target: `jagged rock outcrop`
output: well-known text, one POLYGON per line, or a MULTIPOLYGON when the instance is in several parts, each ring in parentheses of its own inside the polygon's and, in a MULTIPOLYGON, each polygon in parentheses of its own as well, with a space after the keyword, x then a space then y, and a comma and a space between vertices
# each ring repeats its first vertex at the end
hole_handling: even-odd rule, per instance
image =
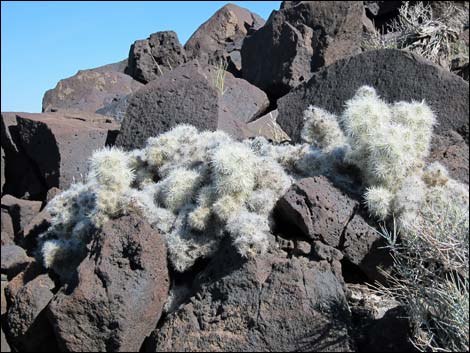
POLYGON ((127 68, 125 72, 136 80, 145 84, 156 79, 166 73, 186 62, 186 56, 184 48, 181 45, 175 32, 171 31, 163 31, 151 34, 149 38, 142 40, 137 40, 130 48, 127 68))
POLYGON ((364 9, 362 2, 352 1, 287 1, 282 4, 281 9, 272 13, 264 26, 244 40, 241 52, 243 71, 243 78, 260 88, 273 98, 278 98, 289 92, 292 88, 309 79, 315 71, 338 60, 361 52, 360 45, 363 30, 362 17, 364 9))
POLYGON ((201 64, 220 65, 221 61, 227 65, 227 70, 238 77, 241 75, 242 66, 240 53, 243 41, 248 34, 254 32, 264 25, 265 21, 258 15, 246 9, 233 4, 227 4, 220 9, 198 28, 184 45, 188 59, 197 59, 201 64))

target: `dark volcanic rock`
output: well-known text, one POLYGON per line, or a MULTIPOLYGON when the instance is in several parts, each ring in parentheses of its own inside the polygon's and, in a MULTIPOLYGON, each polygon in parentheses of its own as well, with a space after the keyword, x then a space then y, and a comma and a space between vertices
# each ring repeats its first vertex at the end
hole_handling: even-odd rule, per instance
POLYGON ((352 351, 347 326, 349 315, 341 282, 334 274, 329 263, 325 261, 313 262, 304 257, 287 258, 287 254, 280 250, 245 261, 238 256, 233 248, 224 247, 196 279, 196 294, 176 311, 170 314, 152 334, 145 347, 149 351, 346 351, 352 351))
POLYGON ((429 157, 427 158, 428 162, 439 161, 446 167, 449 172, 451 177, 466 183, 469 184, 469 146, 465 141, 463 137, 453 130, 449 130, 441 134, 434 134, 431 145, 431 149, 429 157))
POLYGON ((2 194, 9 194, 19 198, 25 198, 39 200, 43 199, 48 188, 43 181, 35 165, 24 152, 18 137, 18 130, 16 113, 8 113, 2 112, 0 121, 1 135, 0 141, 2 150, 5 154, 2 160, 5 176, 5 184, 3 185, 2 194))
POLYGON ((6 296, 9 302, 13 302, 18 292, 28 283, 37 277, 45 271, 41 264, 34 259, 30 259, 30 261, 22 271, 9 281, 5 291, 6 296))
POLYGON ((23 230, 20 241, 21 246, 29 251, 31 251, 36 248, 37 244, 37 239, 39 235, 47 230, 51 224, 52 217, 45 207, 44 209, 35 216, 26 226, 23 230))
POLYGON ((388 102, 420 100, 425 100, 436 114, 438 123, 434 129, 435 135, 431 143, 431 154, 427 161, 439 161, 448 167, 452 177, 468 183, 468 170, 469 92, 468 83, 457 76, 412 53, 395 50, 382 50, 368 52, 333 64, 317 73, 306 83, 298 87, 278 101, 279 116, 277 120, 282 129, 295 141, 299 141, 303 120, 303 111, 311 104, 338 114, 342 112, 345 101, 353 97, 356 90, 363 85, 373 86, 381 97, 388 102))
POLYGON ((14 231, 13 222, 11 217, 7 209, 1 208, 1 245, 10 245, 14 244, 15 235, 14 231))
POLYGON ((137 40, 130 48, 127 68, 126 73, 144 84, 154 80, 165 73, 172 70, 187 61, 184 49, 181 45, 175 32, 171 31, 163 31, 151 34, 150 37, 144 40, 137 40))
POLYGON ((53 281, 46 275, 40 275, 23 286, 16 294, 8 310, 6 325, 8 329, 8 336, 12 338, 12 342, 23 351, 56 351, 57 348, 51 327, 47 319, 45 308, 49 303, 53 296, 52 290, 55 286, 53 281))
POLYGON ((19 199, 14 197, 10 195, 4 195, 1 199, 1 208, 6 209, 11 217, 15 238, 19 239, 22 235, 24 229, 39 212, 41 208, 42 204, 40 201, 32 201, 19 199))
POLYGON ((1 247, 1 273, 6 274, 10 279, 20 272, 30 263, 35 259, 27 256, 26 252, 21 247, 14 245, 7 245, 1 247))
POLYGON ((104 116, 85 112, 78 112, 65 110, 54 113, 33 114, 29 113, 17 113, 18 127, 18 137, 25 152, 30 160, 34 162, 48 189, 52 187, 58 187, 65 190, 75 181, 81 181, 87 175, 87 161, 94 150, 104 147, 116 134, 119 127, 112 119, 104 116))
POLYGON ((307 238, 320 241, 341 251, 346 259, 358 267, 372 280, 378 279, 383 280, 383 276, 379 273, 379 267, 386 269, 391 265, 391 259, 387 251, 381 248, 385 245, 384 241, 371 227, 368 223, 366 215, 362 212, 358 201, 354 200, 333 186, 327 178, 322 176, 302 179, 295 183, 277 203, 276 210, 282 220, 297 227, 307 238))
POLYGON ((152 82, 129 98, 129 104, 125 118, 122 123, 121 132, 117 138, 116 144, 127 149, 142 148, 148 137, 156 136, 179 124, 184 123, 190 124, 202 130, 212 130, 221 129, 235 137, 244 137, 248 129, 245 124, 260 115, 269 105, 269 101, 264 93, 244 80, 233 77, 230 73, 226 72, 223 94, 215 85, 217 73, 216 68, 212 67, 202 68, 196 60, 183 65, 152 82))
POLYGON ((151 228, 149 224, 137 215, 130 215, 108 222, 90 245, 90 255, 79 265, 75 278, 55 296, 49 307, 49 314, 61 349, 73 351, 139 351, 145 338, 155 327, 160 317, 163 306, 167 298, 169 282, 166 256, 166 249, 163 238, 151 228))
POLYGON ((441 134, 449 130, 454 130, 460 133, 468 144, 469 88, 468 83, 459 77, 410 52, 389 49, 368 52, 339 61, 314 74, 310 80, 298 87, 277 102, 279 113, 278 122, 285 132, 295 141, 299 141, 303 120, 303 112, 310 104, 327 110, 336 114, 342 113, 345 101, 353 97, 357 89, 363 85, 369 85, 375 88, 380 96, 386 101, 390 102, 415 100, 420 101, 424 99, 436 113, 438 124, 435 128, 436 133, 441 134))
POLYGON ((273 11, 265 25, 244 40, 241 52, 243 71, 243 77, 266 92, 270 97, 277 98, 282 96, 294 87, 310 78, 313 73, 323 66, 329 65, 337 60, 360 53, 360 43, 363 30, 362 17, 364 9, 362 3, 357 1, 296 1, 283 3, 283 7, 278 11, 273 11))
POLYGON ((241 74, 241 56, 240 52, 243 41, 247 34, 258 29, 263 26, 265 22, 262 18, 246 9, 233 4, 227 4, 220 9, 197 29, 185 44, 185 48, 188 59, 197 59, 201 64, 218 65, 221 60, 227 64, 227 70, 237 76, 241 74))
POLYGON ((42 112, 49 112, 59 109, 75 109, 93 113, 97 110, 111 103, 140 89, 143 85, 128 75, 118 71, 112 71, 118 69, 122 69, 118 62, 115 68, 112 64, 99 68, 88 70, 80 70, 76 75, 59 81, 55 88, 47 91, 44 95, 42 105, 42 112))

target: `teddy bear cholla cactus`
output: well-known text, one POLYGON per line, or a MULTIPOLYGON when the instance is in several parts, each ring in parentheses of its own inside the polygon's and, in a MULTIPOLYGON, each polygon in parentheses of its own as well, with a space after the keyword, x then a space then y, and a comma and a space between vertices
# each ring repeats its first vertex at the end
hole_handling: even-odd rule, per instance
POLYGON ((428 156, 435 116, 424 102, 400 102, 390 105, 380 99, 373 88, 365 86, 360 88, 354 97, 346 103, 345 111, 338 118, 318 108, 311 107, 304 112, 307 121, 301 136, 322 151, 342 151, 345 163, 354 164, 361 170, 364 182, 368 186, 364 198, 371 214, 381 220, 390 220, 392 215, 399 226, 394 230, 401 235, 399 243, 396 236, 384 231, 384 236, 388 241, 395 260, 395 275, 387 275, 392 286, 379 288, 380 294, 390 295, 407 308, 410 319, 415 328, 413 342, 421 350, 468 351, 469 253, 469 205, 468 186, 450 178, 444 166, 437 162, 425 165, 424 159, 428 156))
POLYGON ((150 138, 143 149, 126 152, 116 148, 105 148, 94 153, 90 160, 90 170, 86 183, 73 185, 71 189, 57 196, 48 207, 54 215, 52 226, 42 237, 41 256, 46 267, 50 267, 65 276, 70 268, 64 270, 59 264, 62 259, 83 256, 90 232, 101 227, 109 219, 134 210, 141 213, 151 225, 160 230, 167 240, 170 260, 176 270, 183 271, 192 266, 197 259, 209 256, 216 250, 222 238, 227 234, 232 237, 234 245, 243 256, 251 256, 267 250, 270 213, 276 201, 291 185, 292 179, 273 158, 258 155, 245 143, 235 141, 221 131, 201 132, 189 125, 180 125, 157 137, 150 138))
POLYGON ((450 179, 446 170, 442 165, 436 162, 425 167, 424 159, 428 156, 433 127, 436 123, 434 115, 425 102, 400 102, 389 104, 383 101, 372 87, 364 86, 359 88, 354 97, 346 102, 344 112, 337 117, 317 107, 310 107, 304 112, 305 124, 301 135, 304 141, 311 143, 324 153, 316 152, 317 156, 323 156, 332 151, 341 151, 343 162, 355 165, 361 170, 364 182, 368 187, 364 196, 370 213, 382 221, 393 214, 398 220, 400 226, 406 229, 410 228, 417 218, 422 205, 433 195, 442 195, 434 199, 434 203, 448 203, 450 194, 459 194, 455 201, 468 206, 468 189, 462 184, 450 179))

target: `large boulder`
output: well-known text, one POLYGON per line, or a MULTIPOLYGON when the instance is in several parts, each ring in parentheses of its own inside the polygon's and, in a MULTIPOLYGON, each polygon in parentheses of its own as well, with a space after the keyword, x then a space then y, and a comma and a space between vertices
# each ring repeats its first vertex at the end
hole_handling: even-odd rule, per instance
POLYGON ((361 52, 360 46, 363 29, 362 16, 364 11, 362 2, 354 1, 289 1, 284 3, 279 11, 273 11, 265 25, 244 40, 241 52, 243 71, 243 77, 266 92, 273 98, 281 97, 294 87, 310 78, 315 71, 338 60, 361 52))
POLYGON ((163 322, 152 334, 145 347, 146 351, 307 351, 353 351, 347 329, 349 314, 341 281, 334 273, 330 264, 326 261, 311 261, 305 257, 288 257, 287 253, 280 250, 273 250, 267 254, 246 260, 241 259, 234 249, 224 244, 219 252, 196 278, 193 287, 196 293, 167 316, 163 322))
POLYGON ((320 241, 341 251, 346 259, 359 268, 372 280, 385 280, 378 268, 388 269, 392 263, 391 258, 387 251, 383 248, 386 244, 385 240, 379 236, 368 219, 366 213, 362 211, 360 202, 350 197, 338 189, 324 176, 301 179, 294 184, 278 202, 276 206, 276 212, 281 220, 297 228, 308 239, 312 241, 320 241))
POLYGON ((53 334, 52 327, 48 321, 45 309, 53 297, 52 291, 55 286, 54 282, 45 274, 38 276, 23 286, 12 299, 7 315, 6 324, 8 335, 15 346, 21 351, 57 351, 57 346, 53 334))
POLYGON ((269 103, 267 96, 260 90, 244 80, 235 77, 226 71, 224 81, 217 81, 218 73, 216 68, 212 67, 203 68, 197 61, 193 61, 179 67, 147 85, 129 98, 129 104, 116 144, 127 149, 140 148, 144 145, 148 137, 156 136, 179 124, 185 123, 193 125, 200 129, 214 130, 220 129, 225 131, 234 137, 243 137, 248 130, 246 124, 260 115, 268 107, 269 103))
POLYGON ((219 65, 221 61, 227 65, 227 70, 238 77, 241 73, 241 56, 240 52, 244 38, 251 32, 257 30, 264 25, 265 21, 258 15, 246 9, 233 4, 227 4, 220 9, 197 29, 185 44, 185 48, 188 59, 198 59, 201 64, 219 65))
MULTIPOLYGON (((310 105, 317 106, 336 114, 341 114, 344 108, 344 102, 353 97, 357 89, 363 85, 369 85, 375 88, 380 96, 387 102, 425 100, 436 114, 438 123, 433 131, 439 135, 444 135, 453 130, 461 135, 468 145, 469 119, 469 87, 468 82, 421 57, 410 52, 388 49, 366 52, 356 56, 339 61, 314 74, 309 81, 299 86, 278 101, 279 116, 277 120, 282 129, 297 143, 300 139, 300 133, 303 123, 303 111, 310 105)), ((464 157, 458 157, 468 161, 468 148, 467 146, 464 157)), ((468 177, 468 162, 467 165, 461 165, 457 169, 465 168, 468 177)), ((446 161, 445 157, 442 162, 453 164, 453 162, 446 161)), ((460 172, 453 177, 459 177, 460 172)))
POLYGON ((42 105, 42 112, 49 112, 59 109, 75 109, 93 113, 97 110, 111 103, 140 89, 143 85, 129 76, 116 70, 122 70, 122 62, 94 69, 78 71, 76 75, 70 77, 59 81, 55 88, 47 91, 44 95, 42 105))
POLYGON ((91 113, 70 111, 66 110, 53 113, 34 114, 30 113, 16 113, 18 125, 18 139, 29 160, 33 162, 36 169, 39 173, 43 183, 47 186, 46 190, 52 187, 58 187, 66 190, 73 182, 82 181, 87 173, 87 161, 93 151, 110 144, 114 141, 119 126, 111 118, 91 113))
POLYGON ((1 136, 0 141, 2 150, 4 154, 2 158, 2 168, 4 168, 4 176, 5 178, 2 190, 2 194, 9 194, 19 198, 42 200, 47 192, 47 188, 42 179, 34 164, 24 152, 18 137, 18 132, 17 113, 1 112, 0 126, 1 136))
POLYGON ((166 249, 162 236, 154 231, 146 221, 136 215, 129 215, 108 222, 90 245, 90 255, 79 265, 75 278, 57 293, 49 307, 49 316, 61 349, 69 351, 139 351, 143 341, 155 327, 160 317, 163 306, 167 298, 169 283, 166 249))
POLYGON ((135 41, 130 48, 128 61, 128 65, 125 72, 136 80, 145 84, 154 80, 165 73, 172 70, 187 61, 184 49, 179 41, 176 33, 172 31, 163 31, 151 34, 149 38, 135 41))

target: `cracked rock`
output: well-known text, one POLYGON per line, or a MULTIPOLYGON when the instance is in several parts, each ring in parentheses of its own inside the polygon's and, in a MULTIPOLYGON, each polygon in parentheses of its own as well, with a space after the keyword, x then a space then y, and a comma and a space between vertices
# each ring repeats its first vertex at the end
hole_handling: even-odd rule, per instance
POLYGON ((352 347, 347 328, 349 315, 341 282, 334 274, 330 265, 325 261, 315 262, 303 257, 286 258, 286 253, 279 250, 248 260, 243 259, 226 243, 205 269, 196 279, 196 293, 189 301, 167 317, 161 326, 153 332, 144 349, 151 351, 346 351, 351 351, 352 347))
POLYGON ((144 340, 156 326, 167 298, 169 283, 165 243, 160 234, 156 233, 144 219, 137 215, 131 214, 108 222, 90 244, 90 252, 77 269, 74 277, 54 298, 49 307, 49 318, 52 323, 61 349, 68 351, 139 351, 144 340))
POLYGON ((386 243, 373 229, 373 225, 362 210, 359 202, 353 199, 338 189, 324 176, 305 178, 296 182, 276 204, 277 213, 282 220, 298 228, 306 238, 314 241, 318 248, 318 241, 341 251, 345 258, 358 267, 372 280, 378 279, 383 280, 383 276, 380 274, 379 267, 386 269, 391 265, 391 259, 387 251, 381 247, 386 243))

